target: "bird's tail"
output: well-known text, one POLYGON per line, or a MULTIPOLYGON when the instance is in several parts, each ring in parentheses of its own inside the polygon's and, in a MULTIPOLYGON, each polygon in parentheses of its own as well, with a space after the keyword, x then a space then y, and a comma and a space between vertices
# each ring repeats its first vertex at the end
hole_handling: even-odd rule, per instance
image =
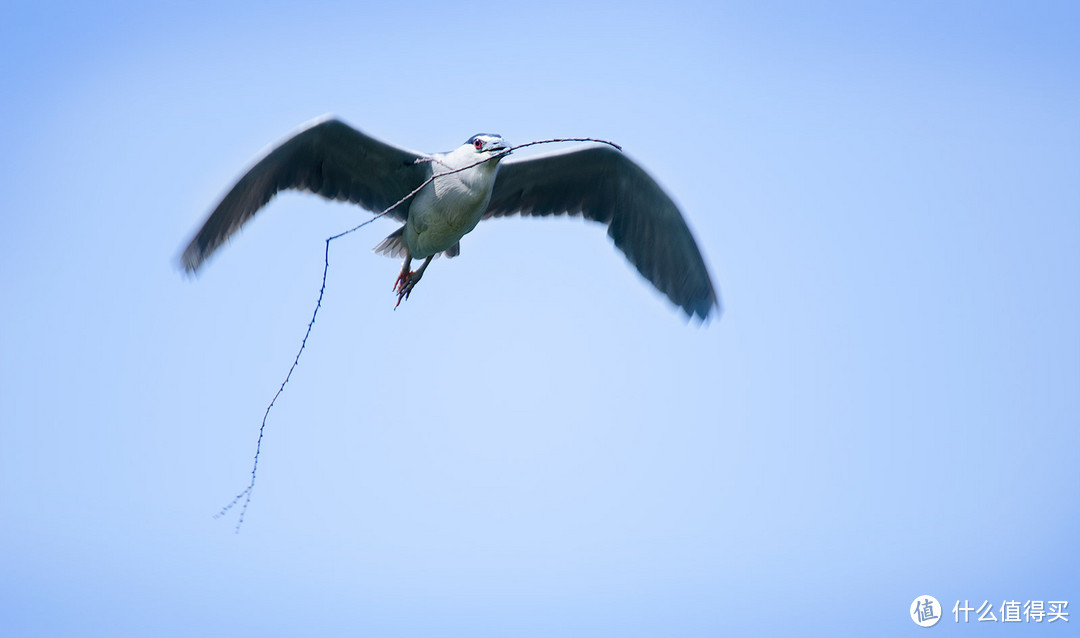
POLYGON ((373 248, 374 252, 390 257, 404 258, 407 253, 406 247, 403 240, 403 233, 405 226, 403 226, 398 229, 388 236, 373 248))
MULTIPOLYGON (((407 252, 403 239, 404 226, 403 226, 388 236, 372 249, 375 252, 389 257, 404 258, 407 252)), ((460 255, 460 241, 452 246, 441 254, 445 255, 450 258, 460 255)))

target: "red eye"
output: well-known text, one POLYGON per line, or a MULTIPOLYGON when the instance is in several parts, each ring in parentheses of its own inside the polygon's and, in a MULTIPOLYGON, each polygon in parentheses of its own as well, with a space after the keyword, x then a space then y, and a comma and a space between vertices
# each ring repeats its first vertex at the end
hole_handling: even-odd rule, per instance
POLYGON ((473 144, 475 148, 475 149, 480 150, 482 149, 482 142, 480 139, 476 139, 473 144))

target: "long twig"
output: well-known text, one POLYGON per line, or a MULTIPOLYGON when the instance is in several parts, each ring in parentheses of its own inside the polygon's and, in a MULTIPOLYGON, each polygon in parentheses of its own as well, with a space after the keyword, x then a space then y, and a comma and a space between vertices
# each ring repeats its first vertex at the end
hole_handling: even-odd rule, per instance
MULTIPOLYGON (((213 518, 223 517, 238 504, 242 503, 235 531, 239 533, 255 487, 257 468, 266 426, 269 415, 276 402, 285 389, 298 365, 311 333, 324 297, 329 266, 329 251, 331 242, 352 233, 369 224, 387 215, 416 194, 436 178, 464 171, 489 161, 504 157, 516 150, 535 145, 560 142, 593 142, 609 145, 621 151, 622 147, 610 141, 590 138, 555 138, 545 140, 535 141, 508 148, 492 156, 463 167, 434 174, 426 179, 422 184, 375 216, 347 230, 327 238, 324 249, 324 265, 321 284, 315 307, 298 350, 282 382, 265 410, 260 427, 248 486, 218 512, 213 518)), ((417 163, 435 161, 435 158, 421 158, 417 163)))

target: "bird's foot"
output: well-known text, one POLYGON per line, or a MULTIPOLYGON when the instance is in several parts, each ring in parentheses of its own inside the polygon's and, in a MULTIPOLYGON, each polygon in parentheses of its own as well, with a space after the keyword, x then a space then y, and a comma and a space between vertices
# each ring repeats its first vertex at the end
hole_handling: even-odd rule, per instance
POLYGON ((395 281, 393 288, 394 292, 398 292, 403 289, 405 285, 410 279, 411 273, 407 268, 401 269, 401 271, 395 281))
POLYGON ((412 290, 420 280, 434 255, 429 255, 425 260, 422 266, 417 271, 410 271, 409 266, 411 262, 411 256, 406 258, 394 286, 394 290, 398 296, 398 300, 395 305, 395 309, 399 306, 402 301, 409 298, 412 290))
POLYGON ((411 272, 406 269, 399 274, 394 286, 394 290, 397 294, 398 298, 395 309, 399 306, 402 301, 408 299, 412 290, 420 278, 415 276, 417 274, 416 270, 411 272))

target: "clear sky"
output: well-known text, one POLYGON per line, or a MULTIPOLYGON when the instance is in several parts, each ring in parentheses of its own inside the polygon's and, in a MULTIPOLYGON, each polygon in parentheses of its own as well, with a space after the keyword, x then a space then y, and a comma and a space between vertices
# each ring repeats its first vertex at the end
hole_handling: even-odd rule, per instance
MULTIPOLYGON (((954 601, 1067 600, 1080 612, 1080 100, 1080 10, 1074 2, 416 3, 11 3, 0 8, 0 188, 0 633, 6 636, 622 636, 999 634, 988 623, 953 623, 954 601), (514 143, 571 135, 615 140, 671 193, 686 215, 724 299, 725 314, 704 326, 689 323, 614 250, 601 227, 576 220, 492 220, 464 239, 461 258, 435 261, 409 300, 393 311, 397 262, 369 252, 395 225, 382 220, 333 244, 325 302, 300 365, 269 420, 255 495, 241 534, 213 514, 246 484, 261 414, 291 362, 317 296, 325 238, 371 216, 359 208, 299 194, 281 195, 191 280, 174 260, 218 198, 262 151, 309 120, 330 112, 376 137, 419 151, 448 151, 476 132, 498 132, 514 143), (946 605, 946 620, 926 631, 908 619, 910 601, 926 593, 946 605)), ((1070 622, 1009 628, 1017 635, 1062 635, 1080 622, 1070 622)))

